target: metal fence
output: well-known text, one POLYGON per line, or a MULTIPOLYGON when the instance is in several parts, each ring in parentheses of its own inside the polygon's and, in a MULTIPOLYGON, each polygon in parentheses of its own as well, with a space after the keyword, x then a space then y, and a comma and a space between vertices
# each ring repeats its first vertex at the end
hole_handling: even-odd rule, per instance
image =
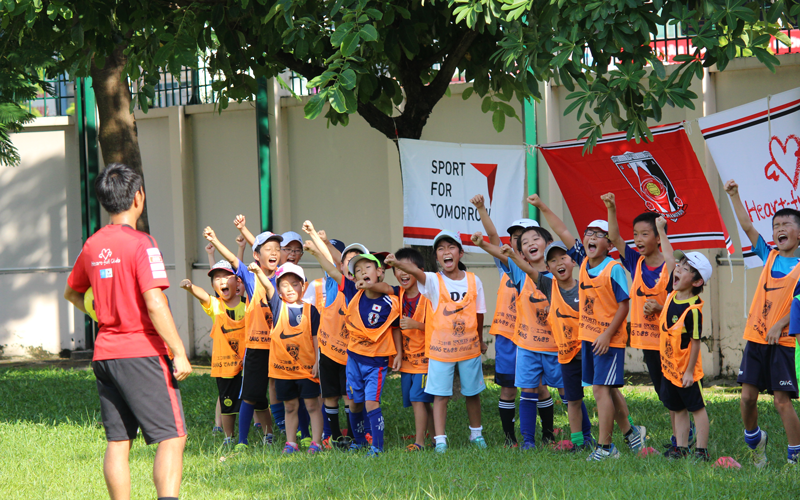
MULTIPOLYGON (((214 76, 204 64, 197 69, 187 68, 182 69, 178 77, 166 72, 161 73, 159 83, 155 85, 155 93, 153 98, 148 98, 148 108, 159 108, 183 105, 206 104, 216 102, 218 95, 212 88, 214 76)), ((129 82, 131 93, 135 95, 139 89, 138 82, 129 82)), ((141 110, 141 103, 137 103, 136 108, 141 110)))
POLYGON ((75 86, 74 81, 69 80, 66 75, 62 75, 54 80, 45 80, 53 87, 54 95, 47 94, 43 90, 33 99, 27 102, 26 106, 29 112, 38 117, 42 117, 65 116, 74 114, 75 106, 75 86))

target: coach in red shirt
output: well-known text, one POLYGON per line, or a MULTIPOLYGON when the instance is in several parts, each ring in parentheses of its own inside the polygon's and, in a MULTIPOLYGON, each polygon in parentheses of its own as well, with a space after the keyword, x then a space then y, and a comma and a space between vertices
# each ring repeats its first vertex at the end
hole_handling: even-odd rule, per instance
POLYGON ((111 499, 126 499, 130 497, 129 454, 132 442, 140 428, 147 444, 158 443, 154 464, 153 478, 159 499, 177 498, 179 494, 186 429, 178 382, 189 376, 191 368, 163 292, 169 286, 162 255, 151 235, 134 230, 143 210, 145 196, 140 175, 126 165, 112 162, 98 175, 95 184, 96 196, 110 216, 110 224, 99 230, 86 241, 69 277, 64 297, 84 313, 84 294, 90 286, 94 295, 94 307, 99 325, 92 365, 97 381, 103 423, 108 443, 104 463, 104 475, 111 499), (170 361, 168 347, 175 358, 170 361))

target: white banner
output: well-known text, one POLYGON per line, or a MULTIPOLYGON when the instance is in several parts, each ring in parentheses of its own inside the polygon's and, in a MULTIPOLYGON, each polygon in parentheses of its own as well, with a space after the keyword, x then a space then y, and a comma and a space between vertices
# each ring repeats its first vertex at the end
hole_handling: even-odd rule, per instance
POLYGON ((486 207, 501 237, 507 243, 508 235, 505 229, 515 220, 522 217, 524 199, 525 169, 525 150, 523 146, 477 145, 399 139, 399 145, 403 182, 404 204, 404 244, 430 245, 438 232, 444 229, 461 232, 464 251, 483 252, 471 244, 470 235, 477 231, 484 231, 476 210, 469 200, 477 194, 483 195, 486 207))
MULTIPOLYGON (((800 209, 800 120, 800 88, 798 88, 699 119, 699 124, 723 183, 731 179, 737 182, 741 199, 756 230, 772 245, 772 216, 782 208, 800 209)), ((737 221, 737 226, 747 268, 763 266, 761 259, 754 254, 750 241, 737 221)))

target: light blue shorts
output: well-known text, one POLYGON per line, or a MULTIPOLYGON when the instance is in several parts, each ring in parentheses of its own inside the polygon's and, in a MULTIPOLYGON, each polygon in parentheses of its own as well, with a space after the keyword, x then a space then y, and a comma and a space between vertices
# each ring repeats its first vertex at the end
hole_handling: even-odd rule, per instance
POLYGON ((560 388, 564 388, 561 366, 558 361, 558 356, 555 354, 549 354, 518 348, 516 365, 515 384, 517 388, 533 389, 538 388, 541 383, 549 387, 560 388))
POLYGON ((425 388, 426 393, 436 396, 452 396, 453 382, 456 366, 458 366, 461 388, 461 394, 465 396, 473 396, 481 393, 486 387, 483 377, 481 355, 471 359, 455 362, 445 362, 429 359, 427 382, 425 388))

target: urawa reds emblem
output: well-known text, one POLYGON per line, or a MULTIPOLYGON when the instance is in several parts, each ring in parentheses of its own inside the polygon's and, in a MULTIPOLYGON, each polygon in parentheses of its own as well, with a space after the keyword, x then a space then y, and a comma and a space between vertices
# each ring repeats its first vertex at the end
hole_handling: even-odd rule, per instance
POLYGON ((687 206, 677 194, 673 185, 652 155, 648 151, 636 153, 627 152, 621 155, 610 157, 630 186, 644 202, 646 210, 657 213, 674 222, 686 212, 687 206))

